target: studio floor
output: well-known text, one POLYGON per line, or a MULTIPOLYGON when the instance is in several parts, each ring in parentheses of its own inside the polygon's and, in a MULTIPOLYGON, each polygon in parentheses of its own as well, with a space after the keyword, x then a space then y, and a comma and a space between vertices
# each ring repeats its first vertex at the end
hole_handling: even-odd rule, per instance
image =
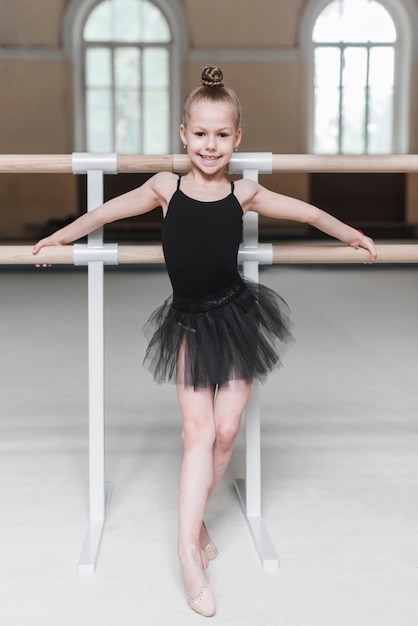
MULTIPOLYGON (((296 341, 286 355, 284 366, 262 387, 262 473, 264 521, 280 558, 280 569, 266 572, 260 566, 233 487, 233 480, 244 475, 244 441, 241 433, 229 468, 208 509, 206 521, 221 554, 208 570, 217 601, 217 611, 211 622, 223 626, 416 626, 418 622, 418 270, 412 267, 361 266, 353 268, 299 267, 265 268, 260 280, 280 292, 293 310, 296 341)), ((105 281, 106 317, 106 476, 114 485, 95 576, 77 576, 77 565, 88 522, 88 424, 87 389, 86 272, 54 269, 0 272, 0 392, 0 483, 1 513, 0 623, 5 626, 189 626, 206 620, 187 608, 176 553, 176 497, 181 454, 180 418, 173 386, 156 386, 141 364, 145 345, 141 329, 149 314, 171 292, 165 271, 107 271, 105 281)))

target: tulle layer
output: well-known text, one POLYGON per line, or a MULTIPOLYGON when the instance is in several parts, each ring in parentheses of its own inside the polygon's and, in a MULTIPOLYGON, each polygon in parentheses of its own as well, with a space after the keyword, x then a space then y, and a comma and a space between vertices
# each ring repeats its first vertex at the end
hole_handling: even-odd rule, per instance
POLYGON ((144 361, 158 383, 177 382, 196 388, 211 385, 223 385, 231 380, 264 381, 268 374, 281 363, 280 358, 285 347, 292 339, 289 309, 285 301, 274 291, 266 286, 239 279, 236 283, 220 294, 197 301, 187 301, 170 297, 152 314, 144 328, 145 335, 149 342, 144 361))

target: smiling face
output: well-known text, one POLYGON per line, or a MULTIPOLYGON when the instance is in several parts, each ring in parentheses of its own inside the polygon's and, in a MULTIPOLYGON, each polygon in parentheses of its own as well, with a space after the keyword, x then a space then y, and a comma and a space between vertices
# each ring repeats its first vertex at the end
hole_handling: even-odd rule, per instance
POLYGON ((184 124, 180 125, 180 134, 183 142, 187 147, 187 151, 193 166, 198 168, 201 172, 207 175, 212 175, 216 173, 222 173, 227 166, 234 150, 239 145, 242 133, 241 128, 236 128, 236 117, 230 103, 223 101, 213 101, 206 99, 200 99, 192 105, 184 124))

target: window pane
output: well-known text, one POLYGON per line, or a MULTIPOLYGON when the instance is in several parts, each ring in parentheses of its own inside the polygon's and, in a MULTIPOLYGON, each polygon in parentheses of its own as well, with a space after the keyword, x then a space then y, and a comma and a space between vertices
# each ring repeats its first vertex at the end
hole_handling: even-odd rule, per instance
POLYGON ((393 132, 393 98, 391 93, 386 96, 381 95, 376 98, 372 92, 369 103, 370 109, 368 129, 368 137, 369 143, 368 152, 372 154, 389 153, 392 151, 393 132))
POLYGON ((124 47, 120 48, 116 48, 114 54, 115 84, 117 88, 139 88, 141 76, 140 57, 140 49, 132 47, 124 47))
POLYGON ((394 52, 392 48, 372 48, 370 52, 370 69, 369 116, 368 130, 369 140, 369 152, 375 154, 391 152, 392 147, 393 125, 393 95, 394 73, 394 52))
POLYGON ((394 81, 394 49, 391 47, 373 47, 370 51, 370 56, 369 83, 371 88, 375 91, 382 91, 386 92, 393 89, 394 81))
POLYGON ((155 5, 150 2, 143 0, 141 3, 141 37, 144 42, 167 42, 171 41, 171 33, 167 21, 159 9, 155 5))
POLYGON ((169 81, 169 63, 168 52, 166 49, 154 48, 149 48, 144 50, 144 88, 151 88, 155 87, 164 88, 168 87, 169 81))
POLYGON ((341 53, 339 48, 327 47, 318 47, 315 51, 315 85, 319 87, 335 87, 339 86, 340 82, 341 53))
POLYGON ((396 40, 396 31, 391 17, 381 4, 373 0, 335 0, 326 6, 317 18, 313 32, 313 42, 366 42, 371 41, 378 42, 392 42, 396 40))
POLYGON ((395 26, 391 17, 387 10, 378 2, 372 1, 369 6, 368 19, 368 37, 370 42, 395 42, 397 38, 395 26))
POLYGON ((86 22, 84 30, 84 40, 89 41, 152 42, 171 42, 171 34, 167 21, 159 9, 152 3, 146 0, 105 0, 94 8, 86 22))
POLYGON ((366 147, 365 126, 366 104, 366 94, 365 89, 353 88, 343 89, 342 96, 342 111, 341 134, 341 149, 343 153, 350 154, 360 154, 365 152, 366 147))
POLYGON ((164 154, 169 152, 169 119, 168 92, 165 90, 147 90, 144 94, 144 142, 143 149, 145 154, 164 154))
POLYGON ((361 48, 347 47, 344 51, 343 57, 344 61, 342 87, 342 99, 341 148, 344 153, 352 153, 357 154, 365 152, 366 144, 366 130, 365 125, 366 117, 366 98, 367 94, 366 90, 367 80, 367 48, 361 48))
POLYGON ((112 19, 111 4, 110 0, 105 0, 92 10, 86 22, 84 29, 84 39, 87 41, 110 41, 112 38, 112 19))
POLYGON ((340 93, 339 88, 332 88, 328 89, 325 87, 315 89, 315 107, 314 130, 314 152, 322 154, 336 154, 339 150, 339 111, 340 93))
POLYGON ((342 81, 343 87, 348 89, 365 87, 367 83, 367 48, 346 47, 343 53, 343 66, 342 81))
POLYGON ((315 152, 329 154, 334 154, 338 152, 339 122, 340 78, 341 56, 341 52, 339 48, 327 47, 318 47, 315 51, 315 125, 314 148, 315 152))
POLYGON ((140 0, 112 0, 113 4, 114 40, 117 41, 136 42, 140 41, 140 0))
POLYGON ((106 89, 89 89, 87 93, 86 109, 88 122, 87 127, 87 150, 93 152, 109 152, 113 150, 112 125, 112 95, 110 90, 106 89))
POLYGON ((131 89, 121 89, 116 92, 116 151, 123 154, 134 154, 140 152, 140 112, 139 91, 131 89))
POLYGON ((343 4, 344 6, 343 10, 341 31, 342 35, 342 41, 347 42, 365 42, 369 41, 370 25, 370 4, 369 0, 344 0, 343 4))
POLYGON ((87 48, 86 55, 86 83, 88 87, 110 87, 112 83, 111 60, 111 51, 107 48, 101 47, 87 48))
POLYGON ((313 42, 339 42, 341 39, 341 9, 339 0, 335 0, 327 5, 320 14, 316 20, 313 32, 313 42))

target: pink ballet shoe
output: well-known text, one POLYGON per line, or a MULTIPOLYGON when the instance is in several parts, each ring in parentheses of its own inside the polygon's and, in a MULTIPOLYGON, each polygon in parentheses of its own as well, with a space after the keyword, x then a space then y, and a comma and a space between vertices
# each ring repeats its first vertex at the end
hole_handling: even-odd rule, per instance
POLYGON ((201 615, 206 617, 210 617, 214 615, 215 611, 215 602, 213 593, 212 589, 208 580, 207 579, 199 594, 194 598, 188 598, 188 603, 191 609, 201 615))
POLYGON ((209 538, 209 541, 205 547, 201 549, 203 558, 204 565, 206 570, 210 561, 215 559, 218 555, 218 550, 216 546, 211 539, 203 521, 202 524, 209 538))

